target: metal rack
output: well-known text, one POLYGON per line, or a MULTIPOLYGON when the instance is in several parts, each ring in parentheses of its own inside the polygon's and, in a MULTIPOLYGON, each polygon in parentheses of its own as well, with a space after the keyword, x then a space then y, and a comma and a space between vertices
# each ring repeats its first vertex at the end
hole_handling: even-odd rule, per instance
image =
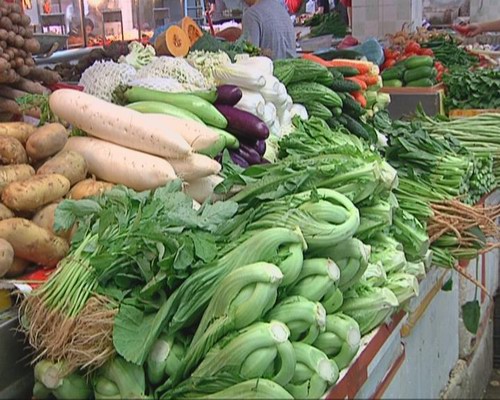
POLYGON ((62 8, 61 0, 58 0, 54 5, 58 7, 57 12, 43 13, 40 8, 40 4, 37 0, 37 8, 40 22, 41 32, 45 33, 44 28, 47 28, 47 32, 50 31, 50 27, 55 26, 61 28, 61 34, 66 34, 65 14, 62 8))

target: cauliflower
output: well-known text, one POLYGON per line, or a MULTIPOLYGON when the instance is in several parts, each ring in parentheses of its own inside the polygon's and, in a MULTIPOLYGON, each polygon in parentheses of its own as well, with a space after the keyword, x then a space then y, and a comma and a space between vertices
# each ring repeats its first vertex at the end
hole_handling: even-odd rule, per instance
POLYGON ((137 69, 139 69, 151 63, 155 57, 156 53, 154 47, 150 45, 143 46, 142 44, 136 41, 132 41, 128 46, 129 54, 125 56, 121 56, 117 62, 125 63, 130 65, 137 69))
POLYGON ((177 80, 184 87, 185 91, 207 90, 213 88, 213 85, 210 85, 201 73, 190 65, 185 59, 163 56, 155 59, 148 65, 140 69, 137 73, 136 78, 140 79, 145 78, 171 78, 177 80))
POLYGON ((170 78, 157 78, 146 78, 134 79, 131 83, 130 81, 130 86, 141 87, 154 90, 166 92, 184 92, 185 90, 182 84, 180 84, 177 80, 170 78))
POLYGON ((127 64, 119 64, 112 61, 97 61, 90 67, 83 72, 79 84, 84 87, 84 92, 110 102, 112 101, 113 93, 118 86, 123 85, 128 85, 134 77, 136 73, 135 68, 127 64))
POLYGON ((187 57, 187 61, 195 68, 202 73, 210 85, 216 86, 216 80, 214 76, 214 71, 222 65, 227 65, 232 64, 231 60, 226 52, 220 51, 216 53, 211 52, 199 51, 191 51, 187 57))

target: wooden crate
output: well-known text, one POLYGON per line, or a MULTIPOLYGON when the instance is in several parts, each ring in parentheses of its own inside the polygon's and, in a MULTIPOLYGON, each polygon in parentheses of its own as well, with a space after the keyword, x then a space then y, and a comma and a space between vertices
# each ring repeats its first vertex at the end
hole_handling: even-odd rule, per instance
POLYGON ((500 113, 500 109, 457 109, 455 110, 451 110, 449 111, 449 115, 450 119, 468 118, 476 116, 481 114, 492 113, 500 113))

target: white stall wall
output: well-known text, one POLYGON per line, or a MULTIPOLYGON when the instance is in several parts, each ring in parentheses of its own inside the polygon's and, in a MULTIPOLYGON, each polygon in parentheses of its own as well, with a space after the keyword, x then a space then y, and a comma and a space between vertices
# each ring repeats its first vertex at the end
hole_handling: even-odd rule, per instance
POLYGON ((387 34, 391 34, 402 29, 405 23, 415 27, 421 26, 422 22, 422 11, 423 7, 422 0, 353 0, 353 22, 352 27, 354 36, 360 39, 365 39, 371 37, 378 37, 382 38, 387 34))
POLYGON ((485 21, 497 19, 500 19, 500 0, 478 0, 474 1, 471 1, 471 21, 485 21))

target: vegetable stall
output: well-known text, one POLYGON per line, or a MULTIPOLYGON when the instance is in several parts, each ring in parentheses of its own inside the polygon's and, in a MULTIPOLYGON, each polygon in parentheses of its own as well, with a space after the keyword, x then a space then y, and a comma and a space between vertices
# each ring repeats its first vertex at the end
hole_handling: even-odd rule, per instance
MULTIPOLYGON (((384 374, 405 361, 401 341, 421 319, 433 298, 457 292, 458 279, 475 286, 483 297, 496 290, 473 277, 464 264, 497 253, 499 205, 490 199, 500 180, 498 137, 500 114, 488 113, 461 120, 431 115, 420 109, 405 120, 392 120, 386 110, 391 100, 383 86, 430 86, 442 78, 448 86, 449 105, 474 101, 493 109, 498 98, 463 98, 464 93, 453 83, 458 70, 446 70, 427 52, 388 63, 397 50, 386 47, 384 62, 345 57, 345 53, 307 53, 296 59, 273 61, 242 41, 222 44, 185 19, 158 36, 153 44, 130 43, 119 55, 106 51, 75 73, 79 85, 35 80, 45 90, 16 96, 16 113, 35 113, 39 118, 35 124, 25 121, 0 123, 0 274, 5 304, 19 307, 19 333, 29 347, 31 374, 30 394, 36 399, 181 398, 275 398, 368 397, 383 393, 384 374), (361 377, 353 390, 354 375, 361 377)), ((480 332, 485 311, 475 297, 462 307, 463 325, 473 334, 480 332)), ((495 70, 472 69, 469 79, 488 84, 483 75, 495 80, 495 70)), ((59 79, 58 68, 39 72, 59 79)), ((324 20, 318 30, 330 29, 331 20, 324 20)), ((413 360, 412 369, 429 367, 413 360)), ((426 332, 438 339, 438 327, 426 332)))

